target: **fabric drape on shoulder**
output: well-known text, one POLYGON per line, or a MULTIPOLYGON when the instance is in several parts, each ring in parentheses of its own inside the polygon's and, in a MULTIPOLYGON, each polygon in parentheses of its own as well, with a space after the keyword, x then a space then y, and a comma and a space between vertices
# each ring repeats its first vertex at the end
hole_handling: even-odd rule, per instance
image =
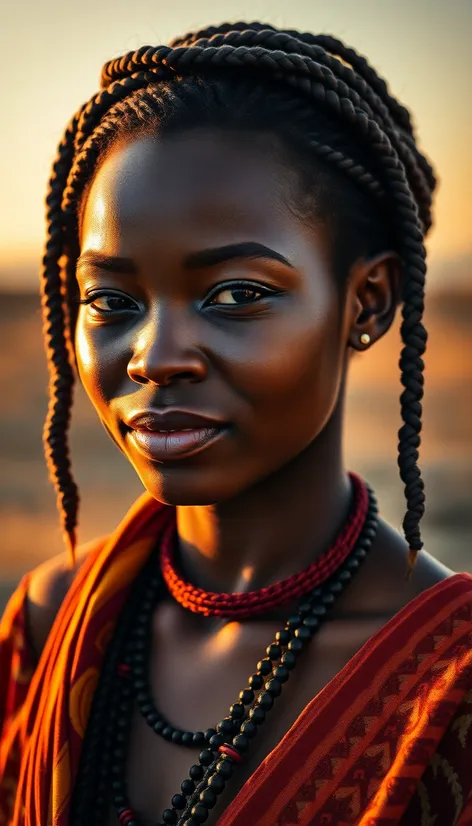
MULTIPOLYGON (((108 541, 87 559, 77 573, 57 615, 38 664, 32 676, 24 703, 15 716, 15 743, 6 736, 0 744, 5 771, 0 776, 0 800, 8 813, 6 823, 11 826, 67 826, 73 785, 77 773, 83 739, 93 697, 107 645, 132 584, 155 544, 163 541, 164 534, 176 533, 175 508, 162 505, 145 493, 138 499, 108 541), (10 760, 11 747, 20 744, 20 767, 14 778, 5 770, 10 760), (13 815, 9 811, 13 781, 16 785, 13 815), (5 790, 8 785, 11 789, 8 798, 5 790)), ((9 609, 2 621, 3 636, 9 638, 13 610, 9 609)), ((9 602, 19 607, 22 598, 19 590, 9 602)))
POLYGON ((275 750, 269 754, 219 820, 218 826, 244 826, 251 821, 261 826, 419 826, 472 826, 472 575, 458 573, 420 594, 377 632, 311 702, 275 750))
POLYGON ((21 711, 24 705, 36 664, 35 658, 28 641, 26 625, 26 596, 31 575, 26 574, 9 600, 0 623, 0 826, 9 823, 13 809, 22 752, 24 748, 24 742, 20 735, 20 725, 21 711))
MULTIPOLYGON (((31 579, 31 573, 27 573, 22 579, 8 601, 0 621, 0 826, 11 822, 22 756, 25 750, 27 728, 25 724, 25 706, 32 679, 38 664, 29 636, 29 624, 28 595, 31 579)), ((100 537, 81 547, 87 555, 88 566, 103 548, 107 537, 100 537)))
MULTIPOLYGON (((420 594, 373 636, 320 693, 313 698, 287 734, 229 803, 217 826, 399 826, 472 826, 472 575, 459 573, 420 594)), ((159 504, 144 493, 100 551, 86 560, 77 574, 59 612, 36 670, 31 674, 22 607, 27 586, 26 577, 13 595, 0 625, 0 663, 9 683, 0 696, 4 717, 0 756, 7 770, 0 777, 0 822, 12 826, 68 826, 71 799, 91 705, 107 645, 135 578, 155 546, 174 541, 176 530, 175 508, 159 504), (15 686, 14 674, 22 676, 15 686)))

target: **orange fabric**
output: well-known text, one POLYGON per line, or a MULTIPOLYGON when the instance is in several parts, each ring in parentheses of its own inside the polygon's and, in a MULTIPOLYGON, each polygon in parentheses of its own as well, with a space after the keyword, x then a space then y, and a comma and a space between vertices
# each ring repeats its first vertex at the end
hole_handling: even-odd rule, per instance
MULTIPOLYGON (((336 677, 313 699, 278 746, 267 757, 224 812, 217 826, 322 826, 380 826, 432 824, 436 826, 472 826, 472 773, 469 768, 472 755, 472 575, 457 574, 420 595, 374 635, 336 677)), ((0 824, 11 826, 67 826, 71 794, 77 773, 82 742, 104 652, 132 583, 156 542, 162 543, 175 532, 175 509, 160 504, 144 493, 109 540, 90 555, 77 574, 61 608, 36 669, 26 642, 24 601, 29 577, 24 578, 10 601, 0 624, 0 824)))

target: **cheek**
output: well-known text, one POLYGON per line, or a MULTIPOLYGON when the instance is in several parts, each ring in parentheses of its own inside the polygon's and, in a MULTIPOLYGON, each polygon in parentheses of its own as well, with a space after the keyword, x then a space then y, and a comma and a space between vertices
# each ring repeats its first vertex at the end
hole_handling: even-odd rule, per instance
POLYGON ((126 377, 126 363, 122 366, 120 357, 104 335, 104 329, 87 327, 82 321, 79 313, 76 330, 75 341, 75 349, 79 376, 82 384, 89 398, 102 418, 106 418, 106 411, 110 402, 119 392, 119 386, 123 376, 123 370, 126 377))
POLYGON ((311 313, 307 318, 299 315, 276 324, 271 332, 267 328, 259 341, 251 339, 251 349, 241 361, 240 368, 235 371, 235 378, 241 394, 246 398, 252 408, 253 421, 258 428, 257 439, 258 443, 285 444, 287 451, 299 449, 315 438, 327 423, 337 402, 343 374, 344 358, 337 309, 331 308, 327 313, 311 313))

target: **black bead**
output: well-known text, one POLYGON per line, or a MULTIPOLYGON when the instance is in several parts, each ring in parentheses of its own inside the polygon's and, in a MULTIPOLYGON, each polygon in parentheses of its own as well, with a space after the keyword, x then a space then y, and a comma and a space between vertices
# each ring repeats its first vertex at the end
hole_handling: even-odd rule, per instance
POLYGON ((324 605, 331 606, 335 601, 335 599, 332 593, 325 593, 322 598, 322 602, 324 605))
POLYGON ((234 768, 232 760, 228 759, 229 758, 224 758, 217 763, 216 769, 217 773, 224 779, 228 779, 232 776, 233 772, 233 768, 234 768))
POLYGON ((301 652, 303 649, 303 643, 301 639, 297 638, 291 640, 288 647, 291 652, 296 654, 301 652))
POLYGON ((213 762, 214 758, 213 752, 209 749, 206 749, 201 752, 200 751, 199 759, 202 765, 205 766, 209 766, 213 762))
POLYGON ((287 669, 292 670, 295 666, 297 662, 297 659, 295 655, 292 651, 286 651, 283 655, 281 660, 281 664, 287 669))
POLYGON ((300 626, 302 621, 300 616, 298 615, 293 615, 288 618, 287 623, 288 630, 292 631, 300 626))
POLYGON ((183 733, 182 738, 182 744, 186 746, 191 746, 193 743, 193 732, 188 732, 188 731, 183 733))
POLYGON ((263 677, 259 674, 255 674, 250 677, 248 682, 250 687, 255 690, 259 690, 262 687, 263 683, 263 677))
POLYGON ((266 715, 264 708, 259 705, 257 705, 249 711, 249 716, 257 725, 261 725, 265 720, 266 715))
POLYGON ((306 615, 311 609, 311 602, 308 600, 304 600, 298 607, 299 612, 302 614, 306 615))
MULTIPOLYGON (((139 626, 135 628, 134 633, 136 638, 141 638, 147 635, 147 630, 142 623, 139 626)), ((139 622, 139 618, 137 618, 138 623, 139 622)))
POLYGON ((290 642, 291 636, 290 632, 288 630, 284 629, 277 632, 275 637, 278 642, 282 645, 286 645, 290 642))
POLYGON ((210 740, 212 736, 216 734, 216 729, 212 728, 210 728, 205 731, 205 737, 206 741, 209 741, 210 740))
POLYGON ((349 570, 351 571, 356 570, 360 567, 360 563, 359 560, 354 557, 352 557, 352 558, 348 560, 346 564, 349 570))
POLYGON ((215 806, 217 801, 217 797, 214 791, 209 788, 205 788, 201 793, 199 798, 201 802, 205 807, 209 809, 215 806))
POLYGON ((257 727, 255 723, 251 720, 246 720, 241 727, 241 733, 248 738, 251 739, 256 736, 257 732, 257 727))
POLYGON ((253 702, 254 698, 254 691, 251 689, 244 689, 240 692, 239 696, 239 700, 243 705, 247 705, 253 702))
POLYGON ((162 819, 165 824, 173 824, 173 825, 177 823, 177 816, 176 812, 172 809, 165 809, 162 815, 162 819))
POLYGON ((313 607, 311 613, 313 617, 324 617, 327 613, 327 607, 324 605, 318 605, 313 607))
MULTIPOLYGON (((195 781, 199 781, 203 777, 204 771, 202 765, 194 764, 189 771, 189 775, 191 779, 195 781)), ((208 752, 204 751, 206 752, 201 752, 206 754, 208 752)))
POLYGON ((346 583, 351 580, 352 576, 351 572, 348 570, 342 570, 338 575, 339 582, 346 583))
POLYGON ((232 734, 234 728, 234 724, 231 718, 226 717, 218 723, 217 728, 218 732, 220 732, 224 735, 232 734))
POLYGON ((230 708, 230 714, 232 718, 236 720, 241 719, 245 716, 245 711, 244 707, 242 703, 234 703, 230 708))
POLYGON ((280 683, 277 679, 272 679, 266 682, 265 687, 266 691, 274 697, 279 697, 282 691, 282 687, 280 683))
POLYGON ((278 665, 276 669, 274 670, 273 675, 280 683, 285 683, 289 678, 289 672, 286 667, 282 665, 278 665))
POLYGON ((193 734, 193 745, 197 747, 197 746, 201 746, 205 744, 205 736, 203 732, 202 731, 198 731, 193 734))
POLYGON ((278 660, 281 655, 281 646, 277 643, 272 643, 267 647, 266 651, 268 658, 272 661, 278 660))
POLYGON ((194 792, 195 788, 195 784, 192 780, 186 779, 182 782, 181 786, 181 790, 183 794, 183 795, 188 796, 194 792))
POLYGON ((174 729, 173 733, 172 734, 171 741, 177 744, 181 744, 182 742, 183 736, 183 732, 179 730, 174 729))
POLYGON ((209 785, 212 790, 217 794, 221 793, 225 787, 225 781, 220 774, 214 774, 209 781, 209 785))
POLYGON ((268 675, 272 670, 272 664, 271 659, 265 658, 257 663, 257 670, 264 676, 268 675))
POLYGON ((166 726, 163 720, 161 719, 160 719, 154 724, 153 729, 157 734, 161 734, 166 726))
POLYGON ((265 711, 269 710, 273 707, 274 701, 273 696, 265 690, 258 699, 258 703, 265 711))
POLYGON ((341 583, 336 580, 332 582, 329 586, 329 588, 332 594, 336 594, 336 595, 340 594, 343 590, 343 585, 342 587, 341 583))
POLYGON ((177 810, 181 810, 185 808, 186 804, 186 798, 181 794, 177 794, 172 797, 172 798, 171 802, 173 807, 177 810))
POLYGON ((243 753, 248 750, 249 744, 249 740, 242 734, 237 734, 233 739, 232 743, 234 747, 239 752, 243 753))
POLYGON ((204 823, 208 818, 208 809, 204 806, 200 804, 196 804, 191 810, 191 814, 194 819, 199 823, 204 823))
POLYGON ((367 555, 367 553, 366 549, 361 547, 356 550, 356 557, 361 561, 365 559, 367 555))
POLYGON ((319 620, 316 616, 308 616, 303 620, 303 624, 302 628, 304 626, 308 628, 312 631, 314 631, 318 629, 320 625, 320 621, 319 620))
POLYGON ((298 629, 295 632, 296 639, 305 642, 309 641, 312 637, 312 631, 307 626, 303 626, 298 629))
POLYGON ((224 738, 222 734, 218 733, 213 735, 209 738, 209 744, 211 748, 215 751, 225 742, 224 738))

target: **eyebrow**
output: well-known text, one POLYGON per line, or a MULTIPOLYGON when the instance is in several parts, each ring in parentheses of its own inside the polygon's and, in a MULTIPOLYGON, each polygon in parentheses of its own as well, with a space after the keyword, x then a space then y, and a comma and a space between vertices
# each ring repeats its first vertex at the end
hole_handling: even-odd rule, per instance
POLYGON ((276 251, 260 243, 254 242, 242 242, 215 248, 202 250, 188 255, 184 261, 184 267, 188 269, 196 269, 214 266, 227 261, 239 259, 253 259, 262 258, 276 260, 292 268, 295 268, 288 259, 276 251))
MULTIPOLYGON (((201 250, 187 255, 184 260, 184 268, 190 270, 201 269, 216 266, 227 261, 262 258, 274 260, 294 269, 294 265, 286 258, 278 252, 263 244, 256 242, 242 242, 219 247, 201 250)), ((82 254, 77 261, 77 267, 81 267, 87 264, 106 271, 128 274, 137 274, 138 268, 132 259, 123 257, 113 257, 91 250, 82 254)))

